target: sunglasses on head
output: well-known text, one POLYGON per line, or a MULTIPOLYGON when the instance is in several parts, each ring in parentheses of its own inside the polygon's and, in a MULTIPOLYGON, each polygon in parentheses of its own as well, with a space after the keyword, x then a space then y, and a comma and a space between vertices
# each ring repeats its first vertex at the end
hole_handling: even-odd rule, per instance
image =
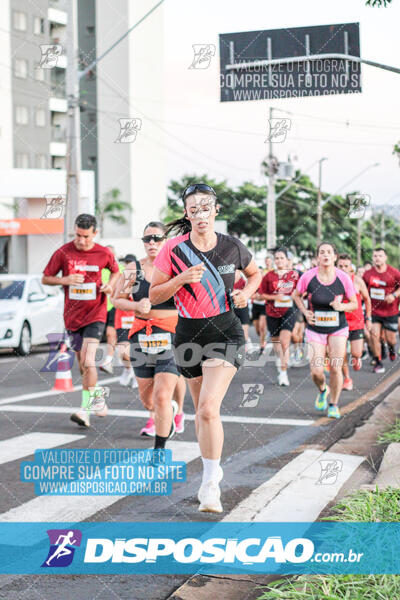
POLYGON ((165 236, 160 234, 152 234, 148 235, 144 235, 141 240, 145 243, 149 243, 152 241, 156 242, 160 242, 165 239, 165 236))
POLYGON ((216 198, 216 193, 212 187, 208 185, 204 184, 195 184, 187 186, 183 193, 182 198, 183 202, 190 195, 194 193, 199 192, 212 193, 216 198))

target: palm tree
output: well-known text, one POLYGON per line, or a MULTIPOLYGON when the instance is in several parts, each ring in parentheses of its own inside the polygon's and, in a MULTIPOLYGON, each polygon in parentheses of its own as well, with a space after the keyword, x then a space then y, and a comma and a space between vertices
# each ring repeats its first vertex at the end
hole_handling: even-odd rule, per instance
POLYGON ((102 201, 97 204, 96 215, 99 221, 99 228, 102 235, 104 234, 104 224, 106 219, 111 219, 114 223, 123 224, 127 224, 127 218, 124 216, 123 211, 131 212, 132 208, 131 204, 121 199, 121 191, 117 188, 113 188, 105 193, 102 201))

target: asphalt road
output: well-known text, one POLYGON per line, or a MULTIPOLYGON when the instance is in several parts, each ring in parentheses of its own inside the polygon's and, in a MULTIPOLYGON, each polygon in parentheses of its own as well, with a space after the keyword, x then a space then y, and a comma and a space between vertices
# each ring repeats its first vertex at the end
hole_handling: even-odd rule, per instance
MULTIPOLYGON (((282 388, 277 385, 274 362, 268 358, 249 360, 234 379, 223 403, 225 442, 222 460, 224 479, 221 486, 224 511, 222 515, 198 513, 196 496, 201 476, 201 460, 196 452, 187 465, 187 482, 174 485, 173 494, 167 497, 124 497, 92 512, 84 507, 85 498, 69 519, 94 521, 216 521, 222 518, 261 484, 277 473, 300 447, 318 438, 318 443, 328 447, 339 437, 339 422, 314 424, 322 416, 314 408, 315 390, 310 380, 308 366, 289 369, 290 387, 282 388), (249 386, 259 391, 256 395, 244 396, 249 386)), ((69 421, 69 413, 80 404, 80 392, 48 395, 54 383, 54 374, 40 372, 46 361, 47 355, 43 348, 24 359, 3 351, 0 357, 0 446, 11 454, 7 460, 0 460, 0 518, 13 509, 26 516, 35 497, 33 485, 19 481, 19 467, 21 460, 33 459, 32 452, 16 460, 13 454, 21 439, 27 440, 32 433, 37 435, 39 449, 41 436, 45 439, 46 434, 79 435, 83 437, 61 446, 65 448, 152 448, 152 440, 138 436, 145 421, 145 416, 110 415, 103 419, 92 417, 92 428, 83 430, 69 421)), ((67 576, 44 575, 32 576, 2 575, 0 579, 0 600, 32 600, 55 597, 65 600, 88 597, 98 600, 116 598, 135 600, 147 599, 160 600, 167 598, 188 576, 143 576, 139 575, 67 576)), ((362 371, 353 374, 354 391, 342 393, 341 404, 342 408, 373 389, 396 370, 398 364, 386 362, 387 372, 382 376, 373 374, 366 360, 362 371)), ((107 383, 111 392, 109 405, 113 410, 143 411, 136 389, 121 388, 118 382, 107 383)), ((184 452, 193 452, 196 439, 193 419, 187 419, 185 433, 174 436, 173 443, 184 452)), ((185 401, 185 412, 193 415, 192 403, 188 395, 185 401)), ((72 379, 77 386, 80 382, 75 364, 72 379)), ((122 368, 116 367, 114 375, 118 376, 122 368)), ((103 374, 99 377, 103 381, 111 377, 103 374)))

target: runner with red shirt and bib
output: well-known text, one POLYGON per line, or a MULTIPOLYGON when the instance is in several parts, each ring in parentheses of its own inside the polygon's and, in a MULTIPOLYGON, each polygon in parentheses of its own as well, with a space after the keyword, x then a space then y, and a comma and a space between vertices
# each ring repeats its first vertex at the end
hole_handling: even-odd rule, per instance
POLYGON ((220 464, 223 442, 223 429, 220 416, 221 403, 236 372, 245 359, 243 328, 233 309, 246 307, 248 300, 258 287, 262 278, 250 253, 241 241, 231 236, 215 232, 214 222, 219 210, 215 191, 208 185, 199 183, 187 186, 182 197, 185 209, 185 217, 169 224, 168 231, 176 231, 180 235, 167 241, 157 257, 149 296, 151 302, 164 302, 173 296, 179 313, 175 342, 175 351, 178 369, 186 378, 196 411, 196 432, 200 447, 203 465, 203 478, 198 494, 199 511, 222 512, 219 484, 223 475, 220 464), (236 269, 244 272, 248 282, 242 290, 233 290, 236 269))
POLYGON ((381 338, 382 330, 389 349, 389 354, 390 360, 394 361, 396 357, 395 347, 396 343, 396 334, 398 326, 399 301, 400 291, 400 271, 387 264, 387 256, 384 248, 376 248, 373 252, 373 267, 364 272, 363 278, 366 284, 371 298, 372 308, 372 320, 371 343, 374 356, 374 373, 385 373, 385 368, 382 363, 381 350, 381 338))
MULTIPOLYGON (((107 248, 96 243, 94 239, 97 234, 97 223, 94 215, 82 214, 75 219, 75 239, 59 248, 52 256, 43 273, 42 283, 46 285, 62 285, 65 293, 64 315, 65 327, 69 335, 71 347, 76 352, 82 377, 82 397, 81 410, 71 415, 71 420, 84 427, 90 427, 91 396, 89 388, 95 389, 97 382, 97 370, 95 364, 95 355, 104 331, 107 318, 107 294, 111 294, 113 286, 119 274, 119 268, 111 251, 107 248), (101 273, 105 267, 112 272, 108 284, 102 284, 101 273), (56 276, 61 271, 63 276, 56 276)), ((108 413, 106 404, 94 413, 98 416, 104 416, 108 413)))
POLYGON ((295 270, 287 270, 287 263, 288 257, 286 248, 278 248, 274 254, 276 268, 265 275, 261 283, 261 294, 266 303, 267 325, 277 358, 276 364, 278 371, 278 384, 282 386, 289 386, 289 381, 287 373, 291 336, 296 322, 297 312, 293 304, 292 294, 296 287, 299 277, 299 273, 295 270))
POLYGON ((343 376, 342 371, 348 334, 348 327, 344 311, 349 312, 357 309, 357 302, 356 293, 353 283, 348 275, 334 266, 337 256, 336 246, 329 242, 321 242, 317 248, 318 266, 311 269, 302 275, 299 280, 293 298, 306 319, 307 323, 305 334, 305 339, 310 349, 310 366, 312 379, 319 391, 315 404, 315 409, 321 411, 328 408, 327 417, 340 418, 338 403, 343 383, 343 376), (330 389, 327 385, 324 373, 324 364, 328 348, 330 363, 330 389), (307 293, 308 310, 302 299, 303 293, 307 293), (330 392, 331 398, 329 405, 327 399, 330 392), (349 303, 342 302, 346 298, 349 303))
MULTIPOLYGON (((371 302, 367 288, 362 278, 354 274, 352 267, 351 257, 347 254, 340 254, 338 262, 338 268, 348 274, 351 278, 356 291, 357 303, 357 309, 351 312, 345 312, 346 319, 349 326, 349 339, 350 343, 353 369, 357 371, 361 369, 362 363, 361 357, 363 353, 364 339, 364 328, 371 331, 371 302), (364 318, 362 303, 363 301, 365 305, 366 317, 364 318)), ((342 389, 350 391, 353 389, 353 382, 350 376, 348 361, 346 352, 343 368, 344 380, 342 389)), ((346 303, 347 299, 342 302, 346 303)))

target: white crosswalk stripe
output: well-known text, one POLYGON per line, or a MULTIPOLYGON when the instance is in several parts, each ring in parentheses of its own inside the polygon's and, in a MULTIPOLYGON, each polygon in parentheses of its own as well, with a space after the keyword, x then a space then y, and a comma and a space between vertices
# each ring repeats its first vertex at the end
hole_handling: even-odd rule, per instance
MULTIPOLYGON (((229 423, 276 425, 287 426, 309 426, 313 424, 314 420, 302 419, 297 419, 258 417, 235 416, 229 415, 221 415, 221 421, 229 423)), ((70 414, 74 411, 73 407, 54 406, 22 405, 15 405, 7 404, 0 406, 0 411, 22 413, 70 414)), ((141 410, 113 409, 109 409, 108 414, 111 416, 148 419, 148 411, 141 410)), ((188 421, 194 421, 196 415, 185 413, 185 419, 188 421)))
POLYGON ((33 432, 0 441, 0 464, 2 464, 20 459, 24 457, 32 455, 38 449, 48 449, 78 441, 86 436, 83 435, 48 433, 33 432))
MULTIPOLYGON (((109 507, 125 496, 50 496, 42 495, 0 514, 0 522, 56 522, 66 521, 77 522, 87 519, 99 511, 109 507)), ((184 461, 188 463, 201 455, 198 444, 194 442, 175 441, 171 440, 167 446, 172 450, 172 461, 184 461)), ((39 438, 37 448, 45 448, 39 438)), ((84 436, 69 436, 78 438, 84 436)), ((37 434, 45 436, 49 434, 37 434)))

